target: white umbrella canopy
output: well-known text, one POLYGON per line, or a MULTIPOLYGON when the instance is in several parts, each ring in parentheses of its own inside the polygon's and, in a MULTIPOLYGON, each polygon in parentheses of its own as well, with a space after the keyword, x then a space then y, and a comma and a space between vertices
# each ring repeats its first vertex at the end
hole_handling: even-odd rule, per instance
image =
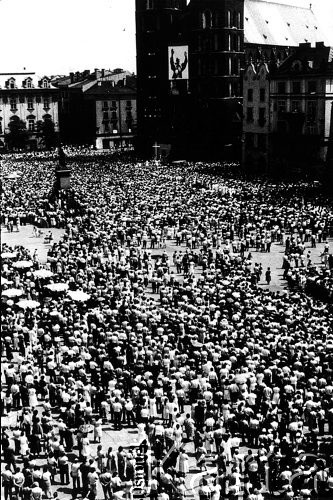
POLYGON ((69 287, 67 283, 54 283, 47 285, 44 287, 48 289, 51 291, 56 292, 60 292, 67 291, 69 287))
POLYGON ((18 306, 23 309, 35 309, 39 307, 40 307, 40 303, 38 301, 32 300, 28 300, 22 300, 17 303, 18 306))
POLYGON ((10 289, 4 290, 2 291, 2 295, 9 297, 19 297, 23 295, 23 291, 21 289, 11 288, 10 289))
POLYGON ((90 299, 90 295, 85 293, 85 292, 78 290, 76 291, 69 291, 68 294, 69 296, 73 301, 84 302, 90 299))
POLYGON ((1 277, 1 285, 8 285, 13 283, 13 281, 9 280, 2 276, 1 277))
POLYGON ((27 269, 32 267, 33 266, 33 262, 31 261, 22 260, 14 263, 13 266, 14 267, 18 269, 27 269))
POLYGON ((1 254, 1 258, 4 259, 15 259, 17 257, 17 253, 15 252, 5 252, 1 254))
POLYGON ((16 172, 12 172, 14 173, 11 173, 5 176, 5 178, 10 179, 16 179, 21 177, 22 176, 18 173, 16 172))
POLYGON ((54 273, 46 269, 41 269, 33 272, 34 277, 39 278, 48 278, 53 276, 54 274, 54 273))

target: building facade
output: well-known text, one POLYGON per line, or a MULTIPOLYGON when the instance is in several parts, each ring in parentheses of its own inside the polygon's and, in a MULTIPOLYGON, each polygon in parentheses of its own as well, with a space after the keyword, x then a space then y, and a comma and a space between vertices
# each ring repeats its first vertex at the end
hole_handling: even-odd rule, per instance
POLYGON ((243 152, 243 160, 249 169, 262 172, 267 170, 269 155, 269 142, 271 126, 270 105, 270 73, 268 65, 263 62, 258 64, 250 63, 244 72, 243 85, 244 102, 243 113, 243 140, 242 144, 243 152))
POLYGON ((72 73, 68 76, 57 79, 54 83, 59 89, 60 99, 59 110, 60 134, 62 144, 87 145, 102 149, 132 147, 135 140, 136 128, 136 77, 129 72, 119 69, 113 71, 96 69, 92 72, 88 71, 72 73))
POLYGON ((0 73, 0 147, 3 148, 7 145, 13 122, 23 122, 26 128, 26 132, 27 139, 25 142, 27 147, 32 150, 48 146, 45 143, 45 130, 53 131, 55 137, 59 131, 58 105, 59 97, 59 92, 57 88, 53 86, 50 78, 46 76, 39 77, 34 73, 20 73, 0 73))
POLYGON ((94 144, 97 149, 124 149, 133 148, 136 134, 137 119, 135 79, 133 77, 130 82, 118 80, 118 82, 110 81, 99 81, 85 92, 84 99, 92 103, 95 111, 95 133, 94 144))
POLYGON ((272 125, 271 150, 271 162, 280 168, 284 165, 302 170, 306 170, 323 165, 326 160, 330 136, 333 99, 333 48, 325 46, 323 42, 318 42, 313 48, 310 43, 300 44, 299 48, 281 64, 277 70, 272 74, 270 90, 272 125))

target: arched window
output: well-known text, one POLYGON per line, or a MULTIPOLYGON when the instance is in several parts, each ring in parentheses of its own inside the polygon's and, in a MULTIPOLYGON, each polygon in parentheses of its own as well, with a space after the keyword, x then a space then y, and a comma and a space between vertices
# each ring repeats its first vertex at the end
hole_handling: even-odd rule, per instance
POLYGON ((213 27, 212 26, 212 14, 210 10, 207 10, 203 12, 202 17, 202 26, 204 29, 213 27))
POLYGON ((4 133, 3 132, 2 125, 2 119, 0 116, 0 134, 4 133))
POLYGON ((30 115, 27 117, 28 129, 30 132, 34 132, 35 128, 35 117, 32 115, 30 115))

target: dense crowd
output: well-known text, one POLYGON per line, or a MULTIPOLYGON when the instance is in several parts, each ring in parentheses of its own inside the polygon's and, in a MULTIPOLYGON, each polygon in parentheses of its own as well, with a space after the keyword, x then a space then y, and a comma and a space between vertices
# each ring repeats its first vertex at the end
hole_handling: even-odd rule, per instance
POLYGON ((7 361, 2 396, 2 414, 15 414, 17 421, 2 432, 4 498, 38 499, 56 497, 54 483, 70 484, 73 497, 94 499, 101 484, 105 499, 149 496, 159 500, 181 499, 194 491, 201 499, 240 498, 255 500, 274 494, 284 499, 331 498, 333 491, 332 457, 333 405, 332 259, 329 242, 333 234, 333 204, 302 187, 243 181, 219 165, 163 165, 89 159, 72 163, 72 189, 59 195, 51 192, 54 162, 15 158, 5 162, 2 189, 2 226, 15 231, 28 222, 42 228, 64 227, 64 238, 50 246, 47 263, 42 264, 23 247, 2 246, 2 357, 7 361), (258 285, 263 275, 269 284, 271 271, 253 263, 253 252, 270 252, 272 244, 279 244, 284 251, 283 265, 290 292, 278 293, 258 285), (104 425, 111 422, 114 434, 123 427, 137 429, 137 446, 112 448, 101 444, 104 425), (322 245, 322 266, 312 263, 311 246, 322 245))

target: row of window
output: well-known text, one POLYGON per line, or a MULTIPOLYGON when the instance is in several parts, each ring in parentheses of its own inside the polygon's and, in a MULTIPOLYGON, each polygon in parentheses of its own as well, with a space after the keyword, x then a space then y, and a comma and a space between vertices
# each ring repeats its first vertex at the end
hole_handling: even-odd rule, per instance
MULTIPOLYGON (((112 100, 111 103, 108 101, 103 101, 103 110, 105 110, 109 109, 110 106, 112 110, 117 108, 117 101, 112 100)), ((132 108, 132 102, 131 100, 127 100, 126 103, 126 107, 128 108, 132 108)))
POLYGON ((205 76, 212 75, 219 76, 230 75, 239 76, 241 69, 241 62, 238 57, 222 56, 220 57, 208 58, 204 58, 198 57, 196 64, 196 72, 198 76, 205 76))
MULTIPOLYGON (((264 126, 266 122, 266 108, 264 107, 259 107, 258 110, 258 123, 260 126, 264 126)), ((247 111, 246 118, 248 123, 253 123, 254 121, 254 109, 251 105, 251 107, 247 107, 247 111)))
MULTIPOLYGON (((11 76, 5 83, 5 88, 8 89, 16 89, 18 88, 18 84, 15 78, 11 76)), ((32 78, 29 77, 22 81, 22 88, 27 88, 31 89, 34 88, 33 82, 32 78)), ((43 88, 50 88, 50 83, 49 79, 45 78, 38 82, 38 87, 43 88)))
MULTIPOLYGON (((298 81, 292 81, 290 87, 290 93, 295 94, 299 94, 304 92, 311 93, 316 93, 317 91, 317 82, 315 81, 309 81, 305 82, 305 86, 306 87, 302 86, 302 82, 298 81)), ((283 94, 288 93, 287 90, 287 82, 278 82, 277 87, 277 93, 279 94, 283 94)))
POLYGON ((278 100, 276 106, 275 104, 274 110, 277 111, 280 116, 289 111, 293 113, 300 113, 305 111, 308 120, 315 120, 317 116, 318 105, 317 101, 307 100, 305 103, 305 109, 302 100, 298 100, 294 99, 296 100, 291 100, 289 106, 287 100, 278 100))
POLYGON ((13 109, 17 109, 17 104, 27 104, 28 109, 33 109, 35 104, 39 104, 42 103, 44 108, 50 108, 51 102, 57 102, 57 97, 55 96, 52 98, 48 96, 43 97, 39 96, 33 97, 35 96, 24 97, 26 96, 12 97, 6 97, 0 98, 0 104, 3 103, 4 105, 9 103, 12 110, 13 109))
MULTIPOLYGON (((259 98, 260 102, 265 102, 266 98, 266 89, 264 88, 260 88, 259 91, 259 98)), ((248 102, 253 102, 254 94, 254 90, 253 88, 249 88, 247 92, 247 98, 248 102)))
POLYGON ((198 35, 196 42, 196 51, 230 51, 241 52, 242 48, 242 38, 239 34, 221 33, 215 33, 213 34, 209 33, 206 35, 198 35))
POLYGON ((237 11, 232 11, 230 10, 226 11, 225 15, 220 11, 212 11, 207 9, 199 15, 199 23, 200 27, 204 29, 225 27, 241 29, 242 27, 242 17, 241 12, 237 11))
MULTIPOLYGON (((36 130, 36 118, 33 116, 29 116, 26 121, 27 125, 27 128, 29 132, 35 132, 36 130)), ((2 122, 2 118, 0 116, 0 134, 3 134, 2 122)), ((49 115, 46 116, 46 115, 45 114, 44 119, 51 119, 51 116, 49 115)))

